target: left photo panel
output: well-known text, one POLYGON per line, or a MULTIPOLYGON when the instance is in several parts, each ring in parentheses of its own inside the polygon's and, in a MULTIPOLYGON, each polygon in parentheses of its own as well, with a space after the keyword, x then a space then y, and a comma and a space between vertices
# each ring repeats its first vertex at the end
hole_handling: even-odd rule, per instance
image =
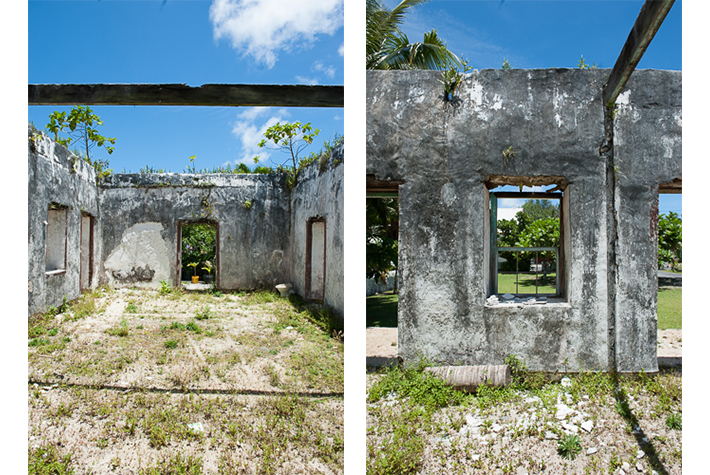
POLYGON ((136 2, 29 1, 28 11, 27 241, 28 245, 27 442, 29 473, 344 474, 344 193, 345 171, 344 110, 344 0, 289 1, 243 0, 183 1, 157 0, 136 2), (57 49, 59 24, 75 31, 74 47, 57 49))

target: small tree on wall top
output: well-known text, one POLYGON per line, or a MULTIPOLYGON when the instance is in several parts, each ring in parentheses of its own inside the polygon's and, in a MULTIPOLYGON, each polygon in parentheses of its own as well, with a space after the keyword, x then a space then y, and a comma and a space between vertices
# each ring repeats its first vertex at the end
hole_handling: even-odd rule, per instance
POLYGON ((113 153, 114 148, 106 144, 115 145, 116 138, 106 137, 99 134, 96 127, 103 124, 99 117, 87 106, 74 106, 68 114, 64 111, 55 111, 49 116, 50 122, 46 125, 47 130, 53 134, 54 141, 68 148, 77 145, 83 148, 83 159, 88 163, 93 166, 97 173, 97 180, 112 174, 108 168, 109 164, 108 160, 91 160, 91 150, 96 146, 105 147, 109 155, 113 153), (67 138, 59 137, 60 131, 68 134, 67 138))
MULTIPOLYGON (((269 146, 289 153, 291 160, 291 165, 286 165, 288 160, 278 167, 279 171, 287 172, 287 185, 291 188, 295 187, 297 174, 301 167, 313 160, 314 156, 309 160, 303 160, 299 158, 299 154, 306 147, 312 143, 314 139, 319 133, 319 129, 312 128, 311 123, 303 124, 299 121, 291 123, 278 123, 268 128, 264 134, 264 138, 258 143, 258 147, 265 147, 269 146)), ((255 156, 254 160, 257 164, 259 159, 255 156)))
POLYGON ((300 162, 298 158, 299 153, 307 146, 311 144, 320 131, 312 128, 311 123, 303 124, 299 121, 291 123, 277 124, 268 128, 264 134, 264 138, 258 144, 259 147, 265 147, 272 142, 276 147, 289 153, 291 158, 291 165, 294 170, 297 169, 300 162))

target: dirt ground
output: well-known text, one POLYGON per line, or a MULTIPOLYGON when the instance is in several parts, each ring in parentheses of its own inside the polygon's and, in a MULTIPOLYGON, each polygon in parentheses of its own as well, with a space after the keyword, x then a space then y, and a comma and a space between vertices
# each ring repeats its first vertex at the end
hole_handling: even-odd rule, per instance
POLYGON ((313 319, 309 311, 271 293, 161 293, 154 291, 104 289, 86 296, 56 316, 49 315, 30 323, 28 339, 28 450, 31 473, 73 473, 77 475, 120 474, 124 475, 269 473, 278 474, 343 474, 343 340, 326 332, 313 319), (62 472, 51 464, 59 464, 68 471, 62 472))

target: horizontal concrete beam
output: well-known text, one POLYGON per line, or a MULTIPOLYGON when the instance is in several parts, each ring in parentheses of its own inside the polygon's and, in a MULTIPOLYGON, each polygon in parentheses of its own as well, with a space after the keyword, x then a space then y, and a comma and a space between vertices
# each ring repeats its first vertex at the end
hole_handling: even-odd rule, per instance
POLYGON ((317 107, 344 107, 344 86, 306 85, 290 85, 208 84, 195 87, 182 84, 28 84, 28 105, 163 105, 235 107, 240 106, 317 107))
POLYGON ((661 25, 675 0, 646 0, 626 41, 604 88, 603 94, 604 104, 609 105, 615 102, 661 25))

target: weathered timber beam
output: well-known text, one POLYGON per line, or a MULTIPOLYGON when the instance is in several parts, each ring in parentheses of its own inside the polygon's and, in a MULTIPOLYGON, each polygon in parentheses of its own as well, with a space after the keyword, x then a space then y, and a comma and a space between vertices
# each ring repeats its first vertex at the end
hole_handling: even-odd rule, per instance
POLYGON ((605 105, 614 104, 662 23, 673 4, 675 0, 646 0, 640 11, 635 23, 619 56, 604 88, 603 96, 605 105))
POLYGON ((28 105, 170 105, 193 106, 221 106, 225 107, 246 106, 305 107, 344 107, 344 86, 306 85, 265 85, 231 84, 208 84, 195 87, 182 84, 28 84, 28 105))

